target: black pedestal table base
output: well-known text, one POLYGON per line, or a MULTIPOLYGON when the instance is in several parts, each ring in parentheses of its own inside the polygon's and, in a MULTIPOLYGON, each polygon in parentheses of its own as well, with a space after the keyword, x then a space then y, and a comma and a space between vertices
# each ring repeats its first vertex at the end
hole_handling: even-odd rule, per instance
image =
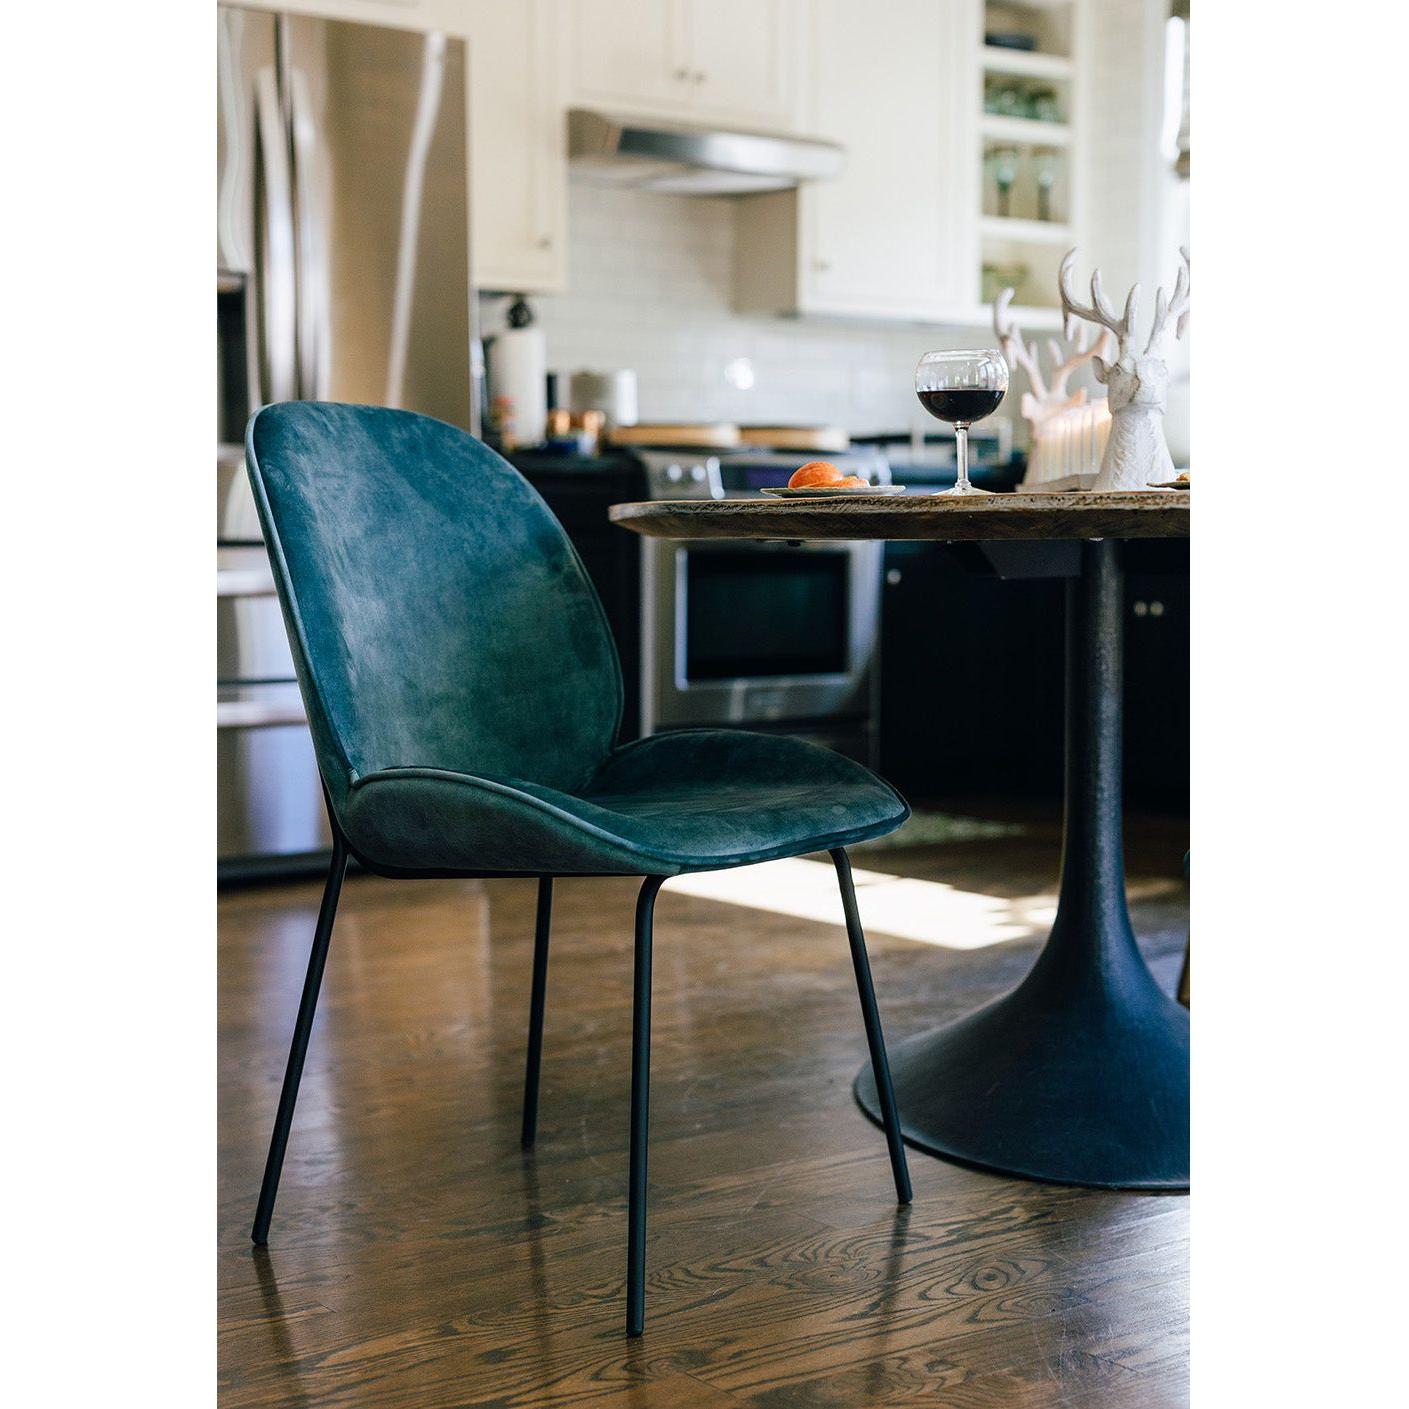
MULTIPOLYGON (((1100 995, 1066 995, 1067 1003, 1055 1010, 1046 984, 1032 983, 945 1028, 890 1047, 890 1063, 904 1139, 918 1149, 997 1172, 1055 1182, 1111 1188, 1177 1190, 1188 1189, 1188 1013, 1135 972, 1133 986, 1154 990, 1129 995, 1134 1000, 1123 1013, 1100 995)), ((855 1080, 856 1097, 871 1119, 881 1121, 869 1066, 855 1080)))
MULTIPOLYGON (((1121 828, 1122 579, 1117 541, 1083 542, 1081 575, 1067 583, 1066 800, 1060 900, 1051 934, 1031 973, 1016 990, 942 1029, 891 1046, 891 1068, 905 1141, 920 1149, 994 1171, 1055 1182, 1113 1188, 1181 1190, 1189 1185, 1189 1014, 1157 986, 1136 946, 1126 906, 1121 828)), ((855 1094, 865 1113, 881 1123, 875 1087, 868 1064, 855 1079, 855 1094)))

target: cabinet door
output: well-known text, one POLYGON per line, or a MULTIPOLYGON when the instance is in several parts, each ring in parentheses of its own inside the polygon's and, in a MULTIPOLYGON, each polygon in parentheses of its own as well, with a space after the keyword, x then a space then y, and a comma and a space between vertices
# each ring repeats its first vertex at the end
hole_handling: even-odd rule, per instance
POLYGON ((634 111, 684 111, 693 96, 696 85, 692 83, 683 30, 682 0, 572 0, 570 53, 571 87, 575 102, 605 104, 634 111))
POLYGON ((947 797, 1061 799, 1063 752, 1063 583, 1049 579, 1000 580, 989 572, 975 546, 896 541, 886 545, 882 622, 880 725, 880 771, 908 797, 929 800, 947 797), (976 735, 986 740, 986 747, 973 748, 976 735))
POLYGON ((1125 666, 1124 773, 1127 803, 1183 812, 1188 806, 1190 751, 1189 652, 1190 598, 1186 542, 1181 574, 1131 573, 1126 582, 1125 617, 1125 666))
POLYGON ((562 96, 561 43, 552 0, 526 0, 509 5, 500 0, 466 0, 465 17, 469 49, 471 259, 476 285, 485 290, 553 292, 566 286, 566 159, 562 96))
POLYGON ((854 0, 818 0, 811 8, 809 99, 812 128, 846 147, 846 166, 839 179, 809 184, 801 191, 800 303, 812 311, 913 318, 938 316, 957 302, 957 243, 965 193, 960 179, 963 135, 959 106, 969 92, 965 78, 974 67, 972 53, 960 53, 964 0, 889 0, 883 5, 857 5, 854 0))
POLYGON ((694 90, 693 110, 699 117, 782 130, 794 127, 795 56, 797 39, 796 7, 793 0, 684 0, 684 25, 690 83, 694 90))

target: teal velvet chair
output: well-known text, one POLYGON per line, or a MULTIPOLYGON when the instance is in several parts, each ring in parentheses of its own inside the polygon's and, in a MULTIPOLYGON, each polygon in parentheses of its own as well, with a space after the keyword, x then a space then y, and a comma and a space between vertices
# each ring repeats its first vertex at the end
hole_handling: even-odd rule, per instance
POLYGON ((265 407, 248 424, 247 461, 304 699, 331 819, 333 852, 253 1228, 254 1242, 265 1243, 343 876, 349 854, 371 873, 399 877, 535 876, 539 885, 523 1125, 524 1146, 534 1142, 553 877, 644 876, 636 907, 628 1254, 628 1333, 643 1327, 652 915, 655 896, 668 877, 827 850, 835 862, 898 1198, 909 1202, 910 1184, 845 846, 890 832, 910 815, 906 803, 882 780, 838 754, 794 740, 721 729, 668 733, 617 746, 623 688, 616 652, 597 596, 562 528, 530 485, 498 455, 456 427, 404 411, 341 404, 292 402, 265 407))

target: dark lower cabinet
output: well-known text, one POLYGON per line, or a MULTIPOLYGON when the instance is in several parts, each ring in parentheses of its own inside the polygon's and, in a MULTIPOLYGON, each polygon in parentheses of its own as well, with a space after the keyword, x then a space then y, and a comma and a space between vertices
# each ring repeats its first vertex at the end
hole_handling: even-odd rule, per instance
POLYGON ((1181 812, 1188 810, 1190 743, 1189 683, 1190 593, 1186 559, 1183 573, 1131 572, 1127 575, 1125 613, 1125 783, 1127 799, 1141 806, 1181 812))
POLYGON ((920 798, 947 795, 1011 797, 1059 797, 1061 784, 1061 718, 1063 615, 1060 585, 1047 580, 1002 581, 987 571, 977 552, 925 543, 887 544, 884 573, 880 710, 880 769, 903 793, 920 798))
MULTIPOLYGON (((915 798, 965 797, 1060 800, 1062 779, 1064 667, 1064 585, 1051 578, 998 578, 977 545, 897 543, 887 545, 883 599, 880 722, 880 769, 901 791, 915 798)), ((1187 806, 1189 749, 1187 544, 1132 546, 1127 560, 1125 789, 1132 805, 1182 812, 1187 806)))

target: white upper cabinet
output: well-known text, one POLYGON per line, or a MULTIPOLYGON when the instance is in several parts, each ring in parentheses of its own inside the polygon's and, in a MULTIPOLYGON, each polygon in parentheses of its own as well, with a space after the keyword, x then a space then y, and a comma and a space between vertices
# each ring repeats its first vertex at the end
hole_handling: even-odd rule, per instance
POLYGON ((739 218, 737 301, 745 309, 923 320, 942 319, 977 296, 969 250, 972 220, 971 163, 966 160, 972 108, 966 104, 973 73, 970 0, 891 0, 867 7, 852 0, 807 0, 803 113, 807 131, 842 144, 847 160, 841 177, 743 201, 739 218))
POLYGON ((798 0, 571 0, 570 90, 575 103, 610 107, 625 112, 782 130, 795 127, 795 42, 798 0))
POLYGON ((682 33, 683 14, 677 0, 572 0, 570 66, 576 100, 636 108, 685 108, 693 92, 682 33))
POLYGON ((797 18, 793 0, 685 0, 685 33, 691 81, 696 91, 693 106, 698 116, 778 128, 791 128, 795 119, 794 82, 796 72, 797 18))
POLYGON ((815 183, 804 190, 804 232, 812 257, 803 281, 812 305, 837 311, 932 315, 957 300, 955 247, 961 204, 956 186, 961 167, 957 135, 956 87, 971 66, 969 50, 960 51, 953 19, 961 0, 888 0, 884 5, 862 6, 851 0, 817 0, 811 102, 819 135, 839 141, 847 150, 846 166, 839 180, 815 183))
POLYGON ((556 0, 460 0, 469 50, 471 261, 476 286, 491 291, 560 292, 567 283, 567 182, 560 33, 556 0))

